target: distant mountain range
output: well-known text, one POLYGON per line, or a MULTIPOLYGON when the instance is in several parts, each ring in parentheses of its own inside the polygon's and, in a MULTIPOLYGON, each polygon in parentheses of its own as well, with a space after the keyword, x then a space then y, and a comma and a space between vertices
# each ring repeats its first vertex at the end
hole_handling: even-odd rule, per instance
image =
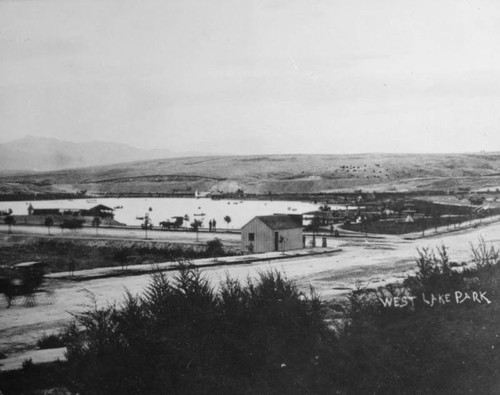
POLYGON ((136 161, 193 156, 205 156, 209 155, 201 152, 191 152, 179 153, 168 150, 160 149, 149 150, 137 148, 124 144, 100 141, 85 143, 79 143, 51 138, 47 138, 31 136, 27 136, 17 140, 0 144, 0 171, 48 171, 123 163, 136 161))

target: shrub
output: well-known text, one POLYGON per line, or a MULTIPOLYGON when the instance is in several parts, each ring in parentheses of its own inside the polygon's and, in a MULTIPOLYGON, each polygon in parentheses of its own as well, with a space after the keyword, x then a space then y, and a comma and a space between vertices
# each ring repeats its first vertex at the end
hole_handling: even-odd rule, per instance
POLYGON ((320 302, 315 294, 305 295, 290 281, 277 272, 262 273, 257 281, 244 284, 228 278, 218 289, 214 290, 196 269, 186 266, 173 279, 162 273, 156 273, 142 296, 134 296, 127 292, 122 306, 93 307, 75 317, 82 331, 73 331, 68 337, 68 360, 77 391, 90 394, 107 393, 216 393, 221 394, 246 393, 301 393, 304 385, 309 385, 317 369, 317 357, 325 351, 330 335, 322 316, 320 302))
POLYGON ((345 393, 411 394, 416 393, 498 393, 498 381, 488 378, 500 368, 500 360, 495 350, 498 345, 496 332, 491 334, 485 329, 498 327, 498 284, 500 276, 500 267, 493 263, 497 258, 496 250, 480 240, 480 245, 472 248, 474 268, 457 267, 453 269, 445 247, 438 248, 436 253, 428 249, 418 251, 416 276, 405 280, 406 287, 387 287, 376 290, 360 289, 348 297, 351 302, 348 323, 340 335, 337 361, 332 361, 332 368, 338 369, 338 376, 344 379, 345 393), (436 295, 460 289, 470 294, 474 290, 484 292, 492 303, 438 303, 432 308, 422 302, 416 303, 414 308, 387 308, 376 302, 377 295, 397 296, 406 293, 417 296, 416 302, 421 299, 420 292, 428 292, 436 295), (357 379, 349 380, 354 374, 357 379))
POLYGON ((34 364, 32 359, 30 358, 28 359, 24 359, 22 363, 22 369, 25 373, 26 372, 33 370, 35 365, 34 364))
POLYGON ((493 246, 488 246, 484 239, 481 237, 476 247, 471 243, 472 258, 476 269, 489 268, 498 263, 500 254, 500 251, 493 246))
POLYGON ((62 334, 58 334, 54 333, 49 335, 45 334, 44 334, 37 340, 36 344, 38 348, 43 349, 48 349, 64 347, 65 346, 62 334))
POLYGON ((85 221, 82 219, 75 218, 72 218, 68 219, 64 219, 60 226, 62 230, 63 229, 78 229, 82 228, 85 221))
POLYGON ((206 246, 206 254, 211 257, 223 256, 225 253, 222 241, 218 238, 214 238, 213 240, 207 241, 206 246))
MULTIPOLYGON (((373 289, 359 286, 348 298, 351 303, 346 308, 337 304, 330 306, 342 323, 336 333, 327 327, 326 307, 312 291, 304 294, 280 273, 275 271, 261 273, 256 280, 243 283, 229 277, 215 289, 187 262, 181 262, 181 272, 173 277, 161 272, 155 273, 143 294, 138 297, 127 291, 122 304, 98 308, 95 302, 63 332, 68 346, 68 364, 57 367, 56 384, 66 383, 73 393, 98 394, 110 393, 131 394, 213 394, 413 394, 498 393, 497 373, 500 369, 499 344, 497 329, 500 325, 499 266, 493 264, 472 269, 451 268, 446 249, 442 247, 435 253, 431 250, 419 251, 417 275, 410 283, 413 288, 390 286, 373 289), (435 292, 455 284, 472 287, 479 286, 493 303, 448 304, 431 308, 416 304, 414 309, 383 308, 376 298, 402 296, 423 289, 435 292)), ((46 373, 28 366, 20 379, 10 381, 16 385, 31 375, 39 382, 47 380, 46 373)), ((490 254, 492 248, 480 248, 490 254)))
POLYGON ((462 284, 462 274, 456 271, 452 270, 452 266, 445 246, 442 246, 437 249, 437 255, 433 250, 426 248, 418 249, 417 268, 415 275, 406 279, 404 283, 415 295, 423 292, 443 292, 458 289, 462 284))

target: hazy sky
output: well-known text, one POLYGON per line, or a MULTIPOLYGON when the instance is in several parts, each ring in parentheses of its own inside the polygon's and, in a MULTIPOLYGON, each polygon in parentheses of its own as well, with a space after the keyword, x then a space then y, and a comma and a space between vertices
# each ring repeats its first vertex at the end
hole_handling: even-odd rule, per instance
POLYGON ((264 153, 447 152, 500 150, 500 1, 456 0, 158 0, 0 0, 0 143, 29 134, 78 141, 117 141, 145 148, 166 148, 178 151, 195 150, 241 154, 264 153))

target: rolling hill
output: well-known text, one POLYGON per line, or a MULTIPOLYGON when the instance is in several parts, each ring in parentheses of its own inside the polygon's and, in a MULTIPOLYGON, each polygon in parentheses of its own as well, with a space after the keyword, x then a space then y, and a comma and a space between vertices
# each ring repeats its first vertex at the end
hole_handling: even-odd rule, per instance
POLYGON ((350 191, 360 188, 369 191, 393 191, 450 190, 462 187, 495 189, 500 186, 500 153, 480 153, 476 154, 418 154, 302 155, 229 156, 170 158, 48 172, 4 175, 0 179, 0 193, 27 193, 27 191, 48 192, 86 190, 90 193, 119 193, 123 194, 184 192, 209 191, 235 192, 238 188, 250 193, 298 193, 340 191, 350 191))

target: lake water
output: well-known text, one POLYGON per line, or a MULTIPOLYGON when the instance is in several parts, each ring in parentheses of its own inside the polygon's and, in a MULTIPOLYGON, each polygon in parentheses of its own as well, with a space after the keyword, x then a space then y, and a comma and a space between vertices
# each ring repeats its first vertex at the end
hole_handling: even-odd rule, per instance
MULTIPOLYGON (((115 220, 130 225, 140 225, 142 221, 136 217, 143 217, 148 212, 156 227, 160 221, 168 220, 173 221, 172 217, 188 215, 191 223, 195 219, 203 220, 203 226, 208 227, 209 220, 215 219, 218 229, 226 228, 233 229, 239 229, 256 215, 289 214, 301 214, 318 209, 320 205, 306 202, 288 201, 265 201, 213 200, 205 198, 100 198, 94 199, 58 200, 43 201, 0 202, 0 210, 12 209, 14 215, 26 215, 29 203, 35 208, 62 208, 69 209, 88 208, 98 204, 102 204, 113 208, 118 207, 124 207, 115 210, 115 220), (228 226, 224 220, 225 215, 232 219, 228 226)), ((341 209, 346 208, 338 206, 331 209, 341 209)))

